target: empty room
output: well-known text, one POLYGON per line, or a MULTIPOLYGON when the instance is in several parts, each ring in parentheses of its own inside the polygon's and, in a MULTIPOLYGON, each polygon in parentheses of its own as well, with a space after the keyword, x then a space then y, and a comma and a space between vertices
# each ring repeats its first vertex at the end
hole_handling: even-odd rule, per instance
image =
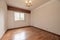
POLYGON ((60 40, 60 0, 0 0, 0 40, 60 40))

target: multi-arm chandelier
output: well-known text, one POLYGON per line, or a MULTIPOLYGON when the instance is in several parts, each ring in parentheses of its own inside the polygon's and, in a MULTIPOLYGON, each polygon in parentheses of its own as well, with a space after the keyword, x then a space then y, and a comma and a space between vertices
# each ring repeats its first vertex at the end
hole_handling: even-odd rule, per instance
POLYGON ((32 6, 32 1, 30 0, 26 0, 26 6, 28 7, 32 6))

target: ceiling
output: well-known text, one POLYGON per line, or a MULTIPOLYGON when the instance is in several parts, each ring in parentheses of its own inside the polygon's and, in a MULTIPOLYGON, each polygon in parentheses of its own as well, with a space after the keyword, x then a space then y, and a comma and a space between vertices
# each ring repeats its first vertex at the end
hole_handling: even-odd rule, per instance
POLYGON ((32 2, 32 6, 30 7, 26 7, 25 1, 27 0, 6 0, 6 1, 8 5, 16 7, 25 9, 30 10, 32 10, 39 6, 40 6, 49 1, 50 0, 31 0, 32 2))

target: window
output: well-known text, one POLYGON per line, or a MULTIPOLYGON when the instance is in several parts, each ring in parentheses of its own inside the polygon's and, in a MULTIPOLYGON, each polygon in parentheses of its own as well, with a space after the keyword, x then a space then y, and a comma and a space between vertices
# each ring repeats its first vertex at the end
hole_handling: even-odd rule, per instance
POLYGON ((16 12, 14 12, 15 21, 22 20, 24 20, 24 13, 16 12))

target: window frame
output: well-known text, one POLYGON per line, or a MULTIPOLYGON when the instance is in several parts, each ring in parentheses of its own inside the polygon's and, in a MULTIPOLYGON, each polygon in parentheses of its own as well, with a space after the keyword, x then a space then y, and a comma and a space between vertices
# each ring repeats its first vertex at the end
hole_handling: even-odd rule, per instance
POLYGON ((25 20, 25 13, 22 12, 16 12, 14 11, 14 19, 15 21, 24 21, 25 20), (17 13, 19 13, 19 18, 17 19, 16 15, 17 13), (23 15, 23 18, 21 18, 21 15, 23 15), (15 13, 16 13, 16 14, 15 13))

